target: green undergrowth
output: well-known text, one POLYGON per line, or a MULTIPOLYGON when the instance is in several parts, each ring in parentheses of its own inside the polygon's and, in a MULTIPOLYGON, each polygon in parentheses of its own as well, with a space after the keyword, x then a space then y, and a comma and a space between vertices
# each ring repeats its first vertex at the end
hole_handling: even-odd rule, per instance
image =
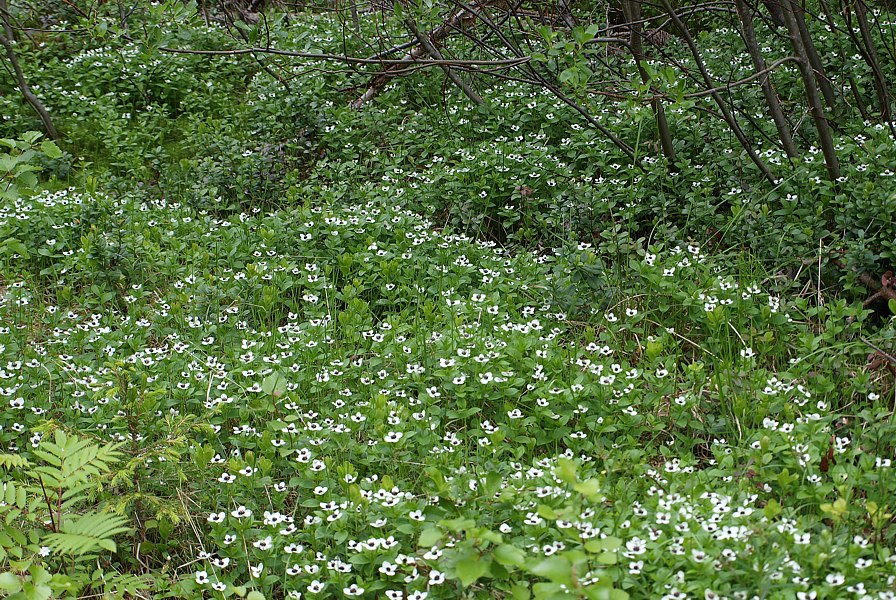
MULTIPOLYGON (((471 108, 432 72, 400 78, 360 112, 348 109, 357 80, 322 63, 297 66, 271 57, 208 57, 160 52, 159 43, 209 50, 234 43, 221 30, 186 20, 140 37, 19 47, 29 75, 65 134, 59 145, 41 143, 33 117, 13 93, 0 95, 0 193, 0 594, 23 599, 56 597, 311 598, 737 598, 896 598, 896 432, 891 362, 896 334, 888 307, 861 305, 870 292, 856 277, 892 267, 894 145, 883 127, 843 119, 837 129, 845 180, 828 183, 818 151, 790 163, 773 148, 760 148, 781 179, 765 187, 707 114, 669 105, 680 162, 675 176, 660 159, 645 106, 589 103, 595 118, 635 146, 639 165, 632 164, 555 97, 513 82, 481 83, 488 107, 471 108)), ((342 52, 339 23, 324 15, 272 22, 271 39, 280 48, 342 52)), ((709 67, 742 79, 749 60, 729 61, 736 31, 705 28, 709 67)), ((796 73, 776 71, 785 104, 796 73)), ((755 89, 743 99, 753 109, 762 98, 755 89)))
MULTIPOLYGON (((708 255, 696 244, 656 246, 630 256, 625 278, 614 278, 586 243, 546 253, 511 252, 446 231, 386 200, 342 207, 322 195, 302 207, 221 217, 175 202, 60 191, 18 201, 3 213, 5 227, 26 242, 25 253, 6 258, 0 329, 6 416, 0 438, 6 451, 35 462, 54 431, 67 431, 98 444, 116 442, 122 459, 111 468, 111 483, 93 492, 96 509, 130 517, 131 530, 98 563, 106 570, 129 572, 140 564, 168 594, 217 597, 258 591, 267 595, 470 597, 578 595, 584 597, 791 596, 811 590, 832 597, 848 587, 876 593, 891 589, 893 568, 893 424, 879 374, 862 369, 867 349, 859 336, 883 336, 865 328, 866 314, 839 301, 823 305, 771 294, 757 263, 738 256, 708 255)), ((69 592, 98 585, 69 567, 69 556, 51 543, 52 526, 36 521, 25 544, 3 544, 10 566, 24 560, 65 576, 69 592)))

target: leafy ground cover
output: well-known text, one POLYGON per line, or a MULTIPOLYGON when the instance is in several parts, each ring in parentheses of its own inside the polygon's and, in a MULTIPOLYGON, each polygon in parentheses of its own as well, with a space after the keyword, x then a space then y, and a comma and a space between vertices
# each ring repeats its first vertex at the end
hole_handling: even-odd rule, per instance
MULTIPOLYGON (((436 103, 437 88, 424 78, 401 81, 381 108, 351 113, 334 92, 344 75, 323 73, 288 91, 261 70, 248 79, 230 62, 153 54, 127 44, 40 57, 42 83, 54 112, 70 114, 65 153, 31 135, 8 145, 9 182, 0 212, 0 373, 3 492, 0 507, 0 590, 20 599, 99 594, 167 597, 606 598, 893 598, 896 594, 893 375, 866 363, 872 348, 893 348, 892 317, 873 316, 851 297, 830 294, 831 273, 799 259, 829 238, 861 266, 886 261, 888 225, 873 207, 887 207, 889 172, 873 169, 865 144, 876 145, 884 162, 894 155, 885 133, 855 123, 867 137, 855 147, 856 195, 846 197, 813 180, 824 168, 810 156, 773 195, 737 187, 739 158, 716 155, 701 133, 692 138, 694 162, 685 193, 674 195, 661 172, 629 170, 557 101, 509 84, 491 91, 504 98, 492 113, 436 103), (811 282, 784 270, 793 263, 811 271, 811 282), (746 242, 726 245, 707 226, 746 242), (31 170, 19 165, 43 166, 43 190, 31 170)), ((335 23, 309 17, 301 34, 332 44, 335 23)), ((637 119, 606 113, 613 128, 639 127, 637 119)), ((192 35, 216 44, 215 30, 196 27, 192 35)), ((27 112, 9 119, 11 131, 28 125, 27 112)))

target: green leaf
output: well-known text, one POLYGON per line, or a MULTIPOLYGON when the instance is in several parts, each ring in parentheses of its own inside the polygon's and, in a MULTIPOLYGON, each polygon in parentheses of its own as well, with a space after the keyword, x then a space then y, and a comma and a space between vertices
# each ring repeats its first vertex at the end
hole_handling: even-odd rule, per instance
POLYGON ((488 573, 490 562, 479 555, 475 553, 471 553, 455 564, 455 572, 464 587, 467 587, 488 573))
POLYGON ((594 478, 591 478, 587 480, 579 483, 577 483, 573 486, 575 490, 585 496, 588 500, 597 501, 601 499, 601 494, 599 493, 600 487, 598 480, 594 478))
POLYGON ((0 590, 4 591, 8 594, 18 593, 22 589, 19 577, 10 572, 0 573, 0 590))
POLYGON ((561 83, 565 83, 577 78, 578 74, 577 70, 574 68, 567 68, 561 72, 558 78, 561 83))
POLYGON ((287 386, 288 382, 283 373, 279 371, 275 371, 265 378, 262 384, 262 391, 266 394, 278 398, 282 397, 287 390, 287 386))
POLYGON ((494 559, 500 564, 506 566, 515 566, 520 567, 526 564, 526 553, 522 550, 514 546, 507 544, 503 544, 496 547, 493 553, 494 559))
POLYGON ((574 484, 577 480, 577 466, 575 462, 566 458, 560 458, 556 467, 555 468, 555 474, 562 482, 569 484, 574 484))
POLYGON ((48 535, 45 539, 48 546, 56 552, 78 556, 97 552, 100 548, 115 552, 116 546, 111 537, 131 530, 126 525, 128 521, 127 517, 100 512, 84 514, 78 518, 71 517, 63 523, 62 532, 48 535))
POLYGON ((782 511, 782 507, 776 499, 772 498, 773 499, 769 499, 766 505, 763 510, 764 514, 767 518, 771 520, 780 515, 782 511))
POLYGON ((46 585, 35 585, 30 582, 26 581, 23 586, 22 591, 26 600, 48 600, 52 595, 52 589, 46 585))
POLYGON ((622 546, 623 540, 617 537, 613 536, 609 536, 602 539, 604 549, 609 550, 616 550, 622 546))
POLYGON ((456 519, 452 519, 440 521, 440 524, 449 530, 455 532, 461 532, 469 530, 475 527, 476 523, 473 519, 467 518, 460 518, 456 519))
POLYGON ((896 315, 896 300, 892 299, 891 298, 888 302, 888 306, 891 312, 895 315, 896 315))
POLYGON ((41 132, 32 130, 22 134, 21 139, 32 145, 36 143, 38 139, 40 139, 43 135, 41 132))
POLYGON ((529 600, 531 596, 530 592, 527 585, 522 583, 517 583, 512 586, 511 591, 511 597, 515 600, 529 600))
POLYGON ((555 583, 560 583, 570 585, 572 580, 572 565, 568 559, 558 556, 551 556, 535 564, 530 570, 531 573, 555 583))
POLYGON ((14 238, 9 238, 11 239, 6 240, 5 246, 8 252, 16 253, 27 259, 30 258, 30 254, 27 249, 23 242, 14 238))
POLYGON ((418 546, 421 547, 429 548, 436 545, 442 538, 442 532, 436 527, 431 525, 425 528, 421 533, 418 542, 418 546))
POLYGON ((568 600, 574 597, 569 594, 565 585, 554 583, 546 583, 542 582, 533 584, 534 600, 568 600))
POLYGON ((59 148, 52 140, 47 140, 41 143, 41 150, 48 158, 55 159, 62 157, 63 153, 59 148))
POLYGON ((256 590, 252 590, 246 595, 246 600, 265 600, 264 594, 256 590))
POLYGON ((489 495, 494 495, 499 491, 503 482, 503 477, 497 473, 491 472, 486 475, 486 479, 484 488, 484 492, 489 495))

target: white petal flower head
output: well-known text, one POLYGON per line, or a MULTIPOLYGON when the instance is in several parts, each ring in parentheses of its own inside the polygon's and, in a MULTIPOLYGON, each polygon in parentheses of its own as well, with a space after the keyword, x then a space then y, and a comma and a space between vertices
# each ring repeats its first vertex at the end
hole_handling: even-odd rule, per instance
POLYGON ((246 507, 241 505, 230 513, 233 517, 240 519, 244 518, 248 518, 252 516, 252 511, 246 507))

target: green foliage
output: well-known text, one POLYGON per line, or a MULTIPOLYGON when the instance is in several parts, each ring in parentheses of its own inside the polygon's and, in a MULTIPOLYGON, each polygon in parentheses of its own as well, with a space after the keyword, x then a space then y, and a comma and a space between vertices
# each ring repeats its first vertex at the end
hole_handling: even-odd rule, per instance
POLYGON ((129 521, 127 518, 104 513, 83 514, 75 519, 69 519, 64 522, 59 533, 48 534, 45 540, 51 551, 81 557, 88 554, 94 554, 100 550, 115 552, 116 547, 113 536, 130 531, 125 525, 129 521))
MULTIPOLYGON (((528 598, 839 597, 846 593, 889 594, 896 543, 892 374, 868 364, 869 343, 892 355, 896 337, 892 316, 870 316, 860 303, 869 293, 848 279, 851 268, 882 270, 892 258, 892 142, 884 129, 843 119, 839 138, 847 182, 828 184, 817 152, 790 163, 771 147, 762 151, 783 177, 774 189, 763 187, 701 99, 685 98, 694 89, 667 69, 648 65, 652 85, 667 92, 681 172, 671 177, 660 159, 645 87, 625 54, 608 56, 641 97, 619 104, 586 93, 601 77, 589 28, 544 32, 538 66, 552 71, 599 122, 633 144, 641 166, 634 166, 575 111, 547 93, 512 82, 476 80, 488 107, 472 107, 433 70, 398 79, 370 107, 350 111, 344 92, 360 81, 350 72, 301 73, 284 57, 174 55, 159 47, 238 48, 221 27, 207 27, 190 4, 169 2, 138 7, 148 26, 120 37, 108 6, 83 23, 95 38, 27 49, 76 159, 64 190, 66 156, 32 136, 6 144, 19 197, 2 201, 0 235, 9 250, 0 261, 1 446, 0 591, 19 599, 89 595, 208 597, 528 598)), ((424 3, 363 24, 363 35, 341 41, 342 24, 326 14, 269 18, 272 46, 300 51, 359 52, 374 26, 397 30, 410 12, 424 29, 442 19, 438 4, 424 3)), ((738 32, 713 25, 701 33, 709 68, 737 80, 750 68, 746 56, 731 60, 738 32)), ((31 117, 11 104, 15 116, 1 125, 12 138, 31 117)), ((786 103, 796 75, 785 68, 774 75, 786 103)), ((758 112, 762 94, 747 85, 742 112, 758 112)), ((265 26, 238 24, 233 33, 261 41, 265 26)), ((667 50, 688 66, 685 52, 667 50)))
POLYGON ((51 160, 62 157, 62 152, 54 142, 46 140, 36 145, 42 135, 38 132, 32 131, 23 134, 19 140, 9 139, 0 139, 0 148, 5 149, 0 154, 0 200, 11 203, 19 198, 32 192, 37 188, 38 182, 36 173, 41 170, 40 164, 36 164, 41 155, 51 160))
POLYGON ((0 586, 9 598, 29 599, 71 596, 91 587, 113 595, 125 590, 135 592, 145 588, 147 583, 141 578, 97 569, 97 559, 117 551, 114 537, 130 531, 129 520, 96 506, 95 495, 101 490, 113 464, 121 456, 114 444, 99 445, 89 440, 68 435, 61 429, 56 429, 52 441, 39 441, 31 452, 32 460, 13 454, 0 454, 0 466, 3 470, 3 500, 0 504, 0 561, 7 569, 0 586))
MULTIPOLYGON (((38 145, 41 136, 40 132, 30 131, 22 135, 19 140, 9 139, 0 139, 0 149, 5 149, 0 155, 0 201, 13 205, 23 197, 34 193, 38 186, 38 174, 42 169, 40 162, 42 158, 53 160, 61 158, 63 153, 53 141, 45 140, 38 145)), ((11 231, 0 226, 0 256, 14 259, 19 258, 28 259, 31 255, 28 246, 11 231)))

